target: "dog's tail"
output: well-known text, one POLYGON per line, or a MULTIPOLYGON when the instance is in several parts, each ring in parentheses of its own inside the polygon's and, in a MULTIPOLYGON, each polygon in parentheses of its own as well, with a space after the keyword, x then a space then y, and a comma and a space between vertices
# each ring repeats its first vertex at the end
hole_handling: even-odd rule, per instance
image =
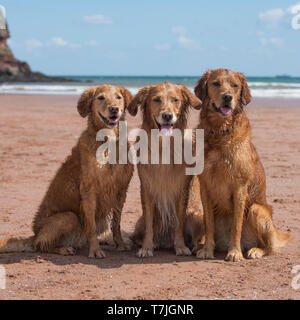
POLYGON ((0 239, 0 253, 4 253, 21 252, 34 252, 35 250, 33 246, 33 241, 34 237, 33 236, 25 238, 24 237, 16 238, 12 238, 0 239))
POLYGON ((283 247, 285 245, 290 241, 292 240, 292 238, 290 232, 281 231, 275 228, 275 234, 274 249, 283 247))

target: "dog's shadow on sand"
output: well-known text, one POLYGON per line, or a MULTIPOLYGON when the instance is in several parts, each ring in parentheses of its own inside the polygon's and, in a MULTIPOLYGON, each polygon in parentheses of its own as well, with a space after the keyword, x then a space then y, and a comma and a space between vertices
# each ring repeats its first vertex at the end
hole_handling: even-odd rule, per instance
MULTIPOLYGON (((198 262, 202 260, 197 259, 195 255, 187 256, 176 256, 174 250, 170 249, 164 249, 154 250, 154 257, 138 258, 136 255, 138 248, 134 247, 127 251, 119 251, 111 246, 102 246, 101 247, 105 252, 106 258, 102 259, 88 258, 88 252, 87 248, 78 250, 77 254, 73 256, 65 256, 54 254, 49 254, 37 252, 27 253, 9 253, 0 255, 0 264, 4 265, 20 263, 26 261, 39 264, 45 262, 50 262, 58 266, 72 265, 77 264, 90 265, 94 265, 102 269, 113 269, 122 267, 123 265, 154 264, 167 264, 187 262, 198 262)), ((215 253, 215 260, 208 260, 211 262, 219 262, 224 260, 225 254, 219 253, 215 253)))

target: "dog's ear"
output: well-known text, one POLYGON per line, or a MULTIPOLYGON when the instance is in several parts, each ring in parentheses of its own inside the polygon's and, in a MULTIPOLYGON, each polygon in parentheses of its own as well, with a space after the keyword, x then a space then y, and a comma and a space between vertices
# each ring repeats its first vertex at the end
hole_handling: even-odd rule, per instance
POLYGON ((244 106, 248 105, 251 101, 251 95, 250 90, 248 86, 247 81, 244 75, 240 73, 239 72, 239 77, 242 84, 241 93, 241 104, 244 106))
POLYGON ((195 88, 194 89, 195 94, 200 100, 204 102, 206 98, 208 93, 207 92, 207 82, 211 73, 211 72, 209 69, 200 79, 197 84, 195 88))
POLYGON ((77 109, 79 113, 83 118, 87 116, 91 111, 92 105, 96 90, 96 88, 88 88, 90 89, 86 89, 81 95, 78 101, 77 105, 77 109))
POLYGON ((129 91, 125 88, 124 87, 120 87, 121 92, 124 99, 125 108, 128 108, 133 99, 133 97, 129 91))
POLYGON ((202 105, 202 101, 192 94, 188 88, 182 85, 180 85, 180 86, 184 100, 184 102, 186 106, 190 106, 198 110, 200 109, 202 105))
POLYGON ((152 85, 148 85, 140 90, 139 91, 134 98, 130 104, 129 103, 128 109, 129 113, 133 116, 137 115, 138 107, 144 108, 148 95, 150 91, 153 86, 152 85))

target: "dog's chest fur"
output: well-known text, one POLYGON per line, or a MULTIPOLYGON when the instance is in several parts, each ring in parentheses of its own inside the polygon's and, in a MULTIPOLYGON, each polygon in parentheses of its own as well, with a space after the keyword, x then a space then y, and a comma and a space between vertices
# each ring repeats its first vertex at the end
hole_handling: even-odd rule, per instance
POLYGON ((236 188, 236 184, 245 184, 251 171, 249 167, 250 159, 249 141, 239 141, 229 140, 224 142, 222 146, 219 145, 214 148, 206 149, 204 169, 202 176, 206 183, 208 192, 215 205, 223 211, 227 212, 232 210, 232 203, 233 192, 236 188))
POLYGON ((156 224, 160 226, 162 232, 169 228, 173 229, 176 219, 176 203, 180 194, 187 191, 185 187, 186 181, 190 177, 185 175, 185 167, 181 165, 139 165, 138 168, 140 177, 145 189, 155 203, 156 210, 154 219, 156 220, 156 224))
POLYGON ((89 141, 89 153, 85 155, 85 161, 81 163, 81 167, 88 165, 88 170, 86 173, 82 167, 81 169, 82 173, 82 177, 85 181, 85 185, 90 185, 96 195, 97 207, 98 214, 107 214, 115 204, 120 202, 120 197, 126 195, 128 185, 133 173, 133 165, 129 163, 127 164, 102 164, 97 160, 96 153, 100 144, 89 141))

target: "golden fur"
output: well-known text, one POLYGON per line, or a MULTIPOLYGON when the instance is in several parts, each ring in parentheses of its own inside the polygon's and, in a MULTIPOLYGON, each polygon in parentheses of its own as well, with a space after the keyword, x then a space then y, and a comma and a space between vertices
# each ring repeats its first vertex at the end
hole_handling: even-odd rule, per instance
MULTIPOLYGON (((199 185, 196 178, 192 180, 192 177, 185 174, 185 164, 174 164, 174 153, 173 149, 174 145, 171 139, 171 164, 143 164, 139 163, 137 166, 141 185, 141 197, 143 214, 136 224, 135 230, 131 238, 136 243, 142 247, 138 252, 138 257, 144 257, 153 256, 153 248, 166 247, 175 247, 176 255, 191 255, 190 249, 187 247, 188 241, 192 246, 196 246, 201 237, 202 232, 202 213, 200 209, 200 198, 196 204, 196 199, 191 199, 190 203, 195 204, 194 209, 187 210, 190 187, 198 190, 193 193, 199 192, 199 185)), ((148 147, 150 156, 151 144, 150 135, 151 129, 158 129, 164 114, 168 113, 172 115, 173 127, 181 130, 183 137, 183 131, 187 125, 187 114, 189 107, 199 109, 201 106, 201 101, 193 95, 186 87, 166 82, 156 85, 149 85, 140 90, 130 105, 128 109, 131 114, 135 116, 140 106, 143 116, 143 122, 141 128, 147 132, 148 136, 148 147)), ((160 158, 161 156, 161 143, 160 145, 160 158)))
POLYGON ((128 186, 133 173, 133 165, 110 164, 100 165, 96 159, 96 151, 102 142, 96 140, 96 135, 99 130, 105 128, 115 132, 117 139, 117 150, 118 148, 118 129, 117 122, 124 119, 125 111, 132 99, 131 94, 124 88, 107 85, 87 89, 81 96, 77 106, 79 114, 83 117, 88 117, 88 127, 81 135, 71 154, 60 167, 51 183, 35 217, 33 223, 34 236, 27 239, 6 239, 0 241, 0 252, 6 252, 39 250, 43 252, 65 254, 74 254, 76 248, 80 248, 87 242, 89 246, 89 257, 101 258, 105 256, 99 245, 97 236, 107 230, 111 217, 112 219, 112 233, 117 248, 125 249, 120 230, 121 213, 125 200, 128 186))
POLYGON ((204 172, 199 176, 201 188, 201 198, 204 212, 205 228, 205 246, 197 252, 197 258, 210 259, 214 257, 214 249, 228 252, 225 260, 234 261, 240 261, 243 257, 242 251, 246 251, 246 257, 252 259, 259 258, 266 254, 270 253, 277 247, 283 246, 290 238, 289 233, 280 231, 275 228, 272 221, 272 208, 266 202, 266 184, 264 170, 251 140, 251 131, 250 124, 244 111, 244 107, 252 100, 246 80, 242 74, 224 69, 219 69, 206 72, 195 87, 195 93, 203 102, 200 118, 199 128, 205 129, 205 151, 204 172))

